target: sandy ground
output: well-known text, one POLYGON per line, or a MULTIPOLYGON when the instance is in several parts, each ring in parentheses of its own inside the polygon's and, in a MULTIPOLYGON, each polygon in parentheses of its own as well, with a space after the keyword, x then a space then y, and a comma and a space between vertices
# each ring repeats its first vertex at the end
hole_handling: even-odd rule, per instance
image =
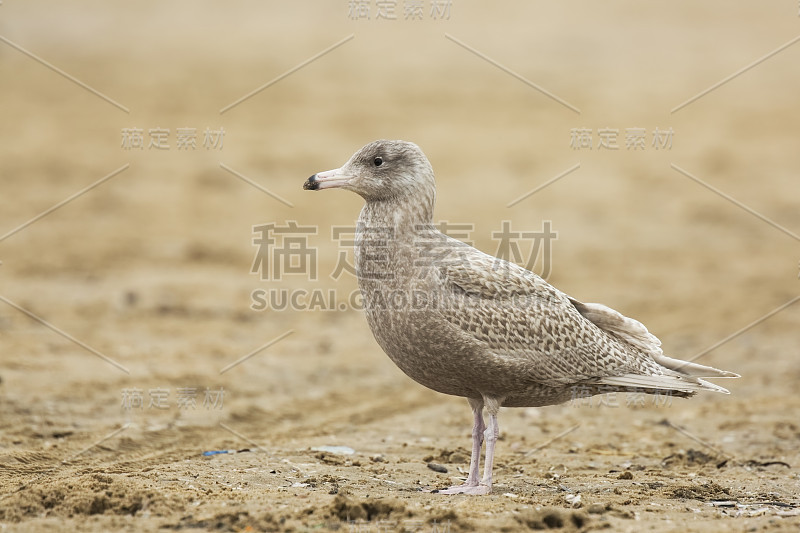
POLYGON ((520 531, 530 529, 640 531, 796 531, 800 523, 800 429, 798 303, 800 245, 798 106, 800 44, 793 44, 678 110, 674 108, 794 39, 799 31, 796 1, 736 7, 726 3, 511 2, 489 9, 484 3, 452 0, 448 19, 434 19, 428 0, 419 20, 405 20, 405 2, 396 2, 395 20, 376 19, 377 2, 370 2, 370 19, 352 20, 348 2, 127 3, 5 2, 0 3, 0 380, 0 529, 13 531, 206 530, 239 531, 520 531), (357 283, 349 273, 331 276, 348 245, 331 230, 353 225, 362 200, 341 191, 313 194, 300 190, 307 175, 340 165, 360 145, 379 137, 412 139, 424 148, 438 173, 438 219, 465 225, 477 247, 495 254, 502 220, 521 231, 539 231, 546 220, 558 234, 547 260, 538 256, 534 268, 577 299, 605 303, 644 322, 674 358, 704 354, 698 361, 737 372, 744 377, 723 382, 732 395, 705 394, 690 400, 613 395, 544 408, 502 410, 494 493, 488 497, 441 496, 420 491, 458 482, 467 466, 471 417, 465 401, 427 391, 397 370, 374 342, 361 312, 347 302, 357 283), (267 271, 253 275, 255 225, 287 228, 292 220, 312 234, 282 234, 265 252, 267 271), (301 295, 300 308, 254 310, 253 290, 301 295), (289 236, 304 238, 291 274, 275 254, 289 236), (178 149, 177 128, 196 128, 196 149, 178 149), (627 129, 645 128, 645 149, 626 150, 627 129), (124 128, 143 130, 144 149, 124 147, 124 128), (589 129, 593 149, 570 146, 572 130, 589 129), (618 129, 617 150, 597 148, 604 128, 618 129), (654 129, 674 131, 671 146, 652 146, 654 129), (148 148, 156 129, 170 129, 164 149, 148 148), (204 132, 222 130, 224 145, 204 144, 204 132), (312 305, 309 296, 332 292, 338 301, 312 305), (25 54, 13 44, 49 63, 87 88, 25 54), (572 168, 569 173, 532 195, 521 197, 572 168), (68 203, 23 227, 27 222, 71 197, 68 203))

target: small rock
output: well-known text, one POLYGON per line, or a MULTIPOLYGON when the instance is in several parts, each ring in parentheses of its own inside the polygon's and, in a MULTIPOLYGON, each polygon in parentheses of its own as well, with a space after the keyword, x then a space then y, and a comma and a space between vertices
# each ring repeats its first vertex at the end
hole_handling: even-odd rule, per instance
POLYGON ((565 495, 565 500, 571 507, 576 508, 582 507, 581 496, 578 492, 578 494, 569 494, 565 495))
POLYGON ((320 452, 315 455, 315 457, 324 463, 328 464, 337 465, 345 465, 345 459, 340 456, 333 454, 329 452, 320 452))
POLYGON ((618 479, 625 480, 629 480, 633 479, 633 475, 630 471, 626 471, 619 474, 618 479))
POLYGON ((428 468, 436 472, 443 473, 447 473, 448 471, 446 467, 440 464, 432 462, 430 462, 426 464, 428 468))
POLYGON ((591 503, 587 508, 587 512, 591 514, 602 514, 606 512, 607 511, 606 506, 600 503, 591 503))

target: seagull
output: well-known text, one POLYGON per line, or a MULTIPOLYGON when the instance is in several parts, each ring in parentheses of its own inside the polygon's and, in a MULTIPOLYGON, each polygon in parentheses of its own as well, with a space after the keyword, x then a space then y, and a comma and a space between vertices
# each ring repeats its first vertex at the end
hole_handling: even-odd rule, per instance
POLYGON ((432 222, 436 191, 433 168, 421 149, 414 143, 398 140, 377 140, 362 147, 342 167, 312 175, 303 184, 305 190, 345 189, 361 196, 366 201, 357 222, 355 245, 356 270, 368 325, 381 348, 406 375, 424 386, 442 393, 466 398, 474 416, 469 474, 464 484, 433 491, 442 494, 491 494, 495 446, 499 435, 498 414, 500 407, 531 407, 558 404, 575 398, 576 390, 584 396, 620 391, 690 397, 700 391, 730 392, 701 378, 740 377, 735 373, 665 356, 660 342, 643 324, 601 304, 580 302, 555 288, 536 274, 513 263, 489 255, 438 231, 432 222), (484 475, 479 476, 481 451, 485 441, 484 475), (484 418, 484 408, 488 414, 488 426, 484 418))

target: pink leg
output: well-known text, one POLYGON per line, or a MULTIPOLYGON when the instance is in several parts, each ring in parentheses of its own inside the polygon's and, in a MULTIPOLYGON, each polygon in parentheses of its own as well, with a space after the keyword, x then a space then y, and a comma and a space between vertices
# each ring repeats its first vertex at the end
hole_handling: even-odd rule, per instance
POLYGON ((497 415, 500 406, 496 406, 493 410, 491 404, 488 406, 489 416, 489 424, 485 434, 486 448, 485 459, 484 476, 481 485, 488 488, 487 493, 491 492, 492 482, 492 472, 494 459, 495 445, 499 435, 499 427, 497 415))
POLYGON ((484 401, 469 399, 469 403, 473 410, 474 418, 473 435, 473 445, 470 466, 469 476, 464 484, 437 491, 440 494, 465 494, 476 495, 489 494, 491 490, 494 448, 499 432, 497 421, 497 414, 500 402, 489 400, 490 423, 487 429, 482 416, 484 401), (481 446, 485 438, 487 445, 484 474, 484 478, 479 484, 478 477, 481 446))
POLYGON ((483 401, 469 399, 469 403, 472 408, 474 416, 474 423, 472 433, 472 450, 469 471, 469 475, 465 483, 466 486, 477 486, 479 483, 479 469, 481 449, 483 443, 484 433, 486 428, 483 417, 483 401))

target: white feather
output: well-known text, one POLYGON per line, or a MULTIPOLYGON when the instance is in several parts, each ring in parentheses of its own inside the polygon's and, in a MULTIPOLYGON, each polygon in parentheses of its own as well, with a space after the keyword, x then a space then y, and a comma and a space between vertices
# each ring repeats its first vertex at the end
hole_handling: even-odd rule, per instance
POLYGON ((601 378, 598 383, 606 385, 634 388, 670 390, 691 393, 702 391, 711 391, 729 394, 727 389, 697 378, 685 378, 680 376, 662 375, 657 376, 651 375, 626 374, 618 376, 612 376, 601 378))
POLYGON ((653 355, 654 360, 661 365, 669 369, 688 376, 697 377, 730 378, 737 378, 741 375, 731 372, 721 370, 711 367, 694 363, 671 358, 662 354, 663 355, 653 355))
POLYGON ((570 298, 571 302, 580 313, 599 328, 650 355, 662 354, 661 341, 655 336, 651 334, 641 322, 623 315, 617 311, 599 303, 586 303, 570 298))

